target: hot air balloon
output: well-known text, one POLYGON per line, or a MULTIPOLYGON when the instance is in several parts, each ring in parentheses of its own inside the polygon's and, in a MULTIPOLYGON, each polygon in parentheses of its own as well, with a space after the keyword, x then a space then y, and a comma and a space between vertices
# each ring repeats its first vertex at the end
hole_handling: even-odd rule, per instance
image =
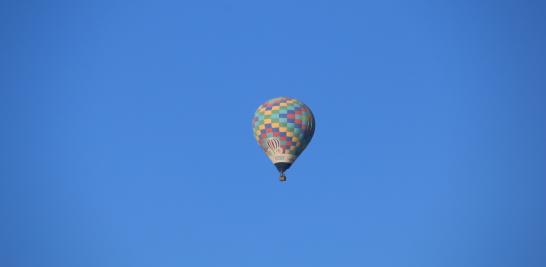
POLYGON ((254 134, 257 141, 260 146, 279 171, 280 175, 279 179, 282 183, 286 181, 285 171, 290 167, 311 141, 315 128, 315 122, 314 117, 310 109, 303 103, 296 99, 287 97, 279 97, 270 100, 259 106, 253 117, 252 124, 254 134))

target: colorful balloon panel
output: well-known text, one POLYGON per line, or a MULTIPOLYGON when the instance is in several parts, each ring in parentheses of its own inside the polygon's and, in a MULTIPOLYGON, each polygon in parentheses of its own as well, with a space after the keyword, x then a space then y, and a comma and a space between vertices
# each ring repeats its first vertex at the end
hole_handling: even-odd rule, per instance
POLYGON ((315 128, 315 123, 313 115, 310 109, 303 103, 293 98, 285 97, 279 97, 270 100, 259 106, 252 120, 254 134, 258 143, 273 163, 293 163, 311 141, 315 128))

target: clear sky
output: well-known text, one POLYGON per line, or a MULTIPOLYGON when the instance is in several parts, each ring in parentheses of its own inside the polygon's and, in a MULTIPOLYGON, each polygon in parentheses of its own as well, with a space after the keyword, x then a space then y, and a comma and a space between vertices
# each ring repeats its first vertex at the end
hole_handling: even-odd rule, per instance
POLYGON ((0 266, 13 267, 260 266, 373 266, 458 267, 489 266, 546 267, 546 5, 540 1, 345 1, 112 1, 3 1, 0 5, 0 126, 0 266), (252 114, 261 103, 276 96, 292 96, 306 103, 315 113, 317 127, 313 141, 287 174, 288 184, 279 184, 276 170, 256 144, 251 129, 252 114))

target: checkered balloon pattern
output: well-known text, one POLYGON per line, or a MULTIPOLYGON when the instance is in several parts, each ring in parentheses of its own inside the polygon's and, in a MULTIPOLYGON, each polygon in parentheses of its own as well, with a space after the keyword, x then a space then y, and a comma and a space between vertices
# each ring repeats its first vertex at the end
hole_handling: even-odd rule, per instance
POLYGON ((302 152, 310 142, 313 136, 315 128, 315 123, 313 115, 310 109, 303 103, 295 99, 287 97, 279 97, 270 100, 259 106, 253 118, 253 129, 256 140, 270 158, 276 155, 288 155, 288 163, 292 163, 302 152))

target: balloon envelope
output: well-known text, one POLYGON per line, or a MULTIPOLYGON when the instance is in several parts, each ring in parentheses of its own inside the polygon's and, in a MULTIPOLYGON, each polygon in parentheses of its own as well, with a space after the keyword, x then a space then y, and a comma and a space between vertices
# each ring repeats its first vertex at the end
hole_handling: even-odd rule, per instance
POLYGON ((258 143, 270 159, 281 173, 290 167, 307 146, 311 140, 313 136, 315 128, 315 122, 314 117, 310 109, 303 103, 296 99, 287 97, 279 97, 270 100, 259 106, 255 113, 252 121, 254 134, 258 143))

